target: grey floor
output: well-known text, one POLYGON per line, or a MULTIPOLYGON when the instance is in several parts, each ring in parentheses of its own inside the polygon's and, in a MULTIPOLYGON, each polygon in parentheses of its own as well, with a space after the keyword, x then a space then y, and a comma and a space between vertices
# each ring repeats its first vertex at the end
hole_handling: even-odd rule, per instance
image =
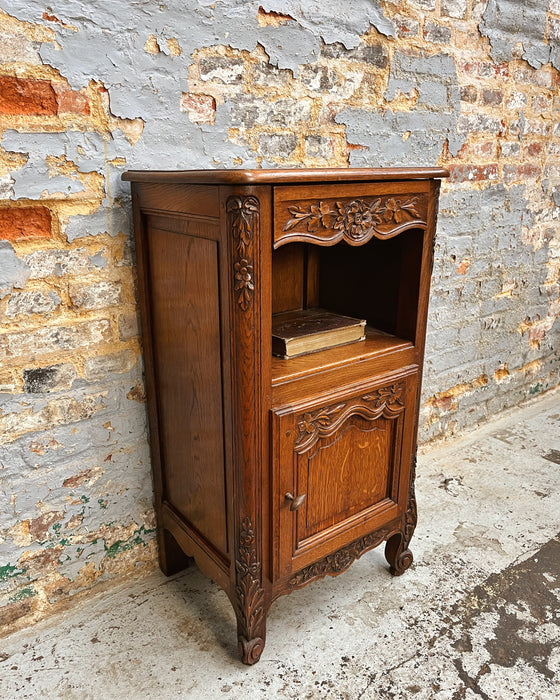
POLYGON ((453 442, 420 455, 417 484, 419 523, 413 542, 415 565, 399 579, 390 577, 380 549, 366 554, 339 577, 324 579, 275 602, 268 617, 268 641, 259 665, 247 668, 237 661, 234 616, 225 595, 194 568, 168 580, 160 572, 92 598, 71 611, 0 641, 0 699, 13 698, 140 698, 330 698, 492 699, 560 699, 560 393, 556 391, 453 442))

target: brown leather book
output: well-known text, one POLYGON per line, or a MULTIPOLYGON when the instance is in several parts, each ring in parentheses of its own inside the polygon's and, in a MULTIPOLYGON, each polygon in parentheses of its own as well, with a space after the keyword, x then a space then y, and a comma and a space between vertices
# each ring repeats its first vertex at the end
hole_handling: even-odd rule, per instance
POLYGON ((273 315, 272 322, 272 354, 285 359, 349 343, 363 340, 365 336, 365 329, 366 321, 334 313, 321 309, 314 308, 305 310, 292 311, 273 315))

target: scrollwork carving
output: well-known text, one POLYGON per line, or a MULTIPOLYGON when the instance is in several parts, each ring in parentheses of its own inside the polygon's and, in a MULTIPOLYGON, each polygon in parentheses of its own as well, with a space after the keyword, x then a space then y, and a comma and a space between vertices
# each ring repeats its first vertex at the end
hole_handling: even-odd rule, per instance
POLYGON ((312 447, 320 438, 330 436, 352 415, 357 415, 367 420, 376 420, 382 416, 386 418, 396 418, 404 409, 404 394, 406 385, 403 380, 386 387, 382 387, 349 403, 338 403, 332 406, 320 408, 313 412, 307 412, 301 415, 297 425, 298 432, 294 445, 296 452, 301 453, 312 447))
POLYGON ((310 565, 303 569, 290 579, 289 585, 295 588, 305 585, 314 579, 321 578, 327 575, 335 576, 347 569, 355 560, 368 550, 380 544, 390 534, 390 530, 384 529, 364 536, 354 541, 347 546, 313 564, 310 565))
POLYGON ((254 240, 258 232, 260 213, 259 202, 257 198, 250 196, 248 197, 230 197, 227 201, 226 211, 227 210, 229 230, 233 238, 235 247, 234 272, 234 287, 237 302, 243 311, 247 311, 250 307, 255 286, 254 277, 254 240))
POLYGON ((296 446, 302 447, 306 447, 316 441, 320 435, 321 430, 328 430, 332 424, 332 418, 345 408, 346 404, 342 403, 333 406, 319 409, 313 412, 304 413, 297 425, 299 433, 296 439, 296 446))
POLYGON ((415 494, 415 483, 417 459, 415 454, 410 464, 411 465, 408 500, 408 504, 405 517, 404 538, 405 546, 408 547, 416 527, 417 521, 417 506, 415 494))
POLYGON ((421 196, 413 196, 408 198, 382 197, 369 201, 362 199, 335 202, 321 201, 311 204, 306 207, 296 205, 288 207, 291 218, 284 224, 283 231, 288 232, 298 228, 303 228, 314 238, 314 234, 332 230, 334 235, 327 237, 329 244, 343 239, 354 245, 365 243, 374 235, 380 238, 392 236, 413 224, 425 227, 426 222, 420 206, 421 196))

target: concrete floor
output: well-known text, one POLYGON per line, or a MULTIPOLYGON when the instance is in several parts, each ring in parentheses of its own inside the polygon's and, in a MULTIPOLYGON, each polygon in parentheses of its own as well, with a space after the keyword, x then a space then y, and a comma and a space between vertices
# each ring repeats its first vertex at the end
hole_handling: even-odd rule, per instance
POLYGON ((267 644, 259 664, 247 668, 237 661, 234 615, 225 595, 194 568, 167 580, 159 573, 95 597, 68 612, 0 641, 0 698, 128 699, 207 698, 314 698, 370 700, 377 698, 558 700, 560 694, 560 393, 556 391, 461 438, 420 455, 417 484, 419 524, 412 543, 416 564, 400 578, 390 577, 380 548, 365 555, 339 577, 324 579, 275 602, 268 617, 267 644))

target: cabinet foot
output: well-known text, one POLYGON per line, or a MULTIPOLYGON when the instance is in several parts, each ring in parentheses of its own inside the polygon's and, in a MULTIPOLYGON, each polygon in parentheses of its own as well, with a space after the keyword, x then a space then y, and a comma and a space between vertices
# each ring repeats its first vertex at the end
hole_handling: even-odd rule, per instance
POLYGON ((238 650, 241 661, 245 664, 252 665, 258 662, 265 646, 265 639, 262 637, 256 637, 249 640, 243 635, 239 633, 238 638, 238 650))
POLYGON ((179 572, 192 564, 193 559, 184 553, 171 533, 165 529, 158 530, 158 548, 159 564, 162 571, 166 576, 170 576, 179 572))
POLYGON ((398 533, 390 538, 386 543, 385 552, 385 557, 390 566, 390 573, 395 576, 401 575, 410 567, 413 562, 413 555, 404 539, 402 534, 398 533))

